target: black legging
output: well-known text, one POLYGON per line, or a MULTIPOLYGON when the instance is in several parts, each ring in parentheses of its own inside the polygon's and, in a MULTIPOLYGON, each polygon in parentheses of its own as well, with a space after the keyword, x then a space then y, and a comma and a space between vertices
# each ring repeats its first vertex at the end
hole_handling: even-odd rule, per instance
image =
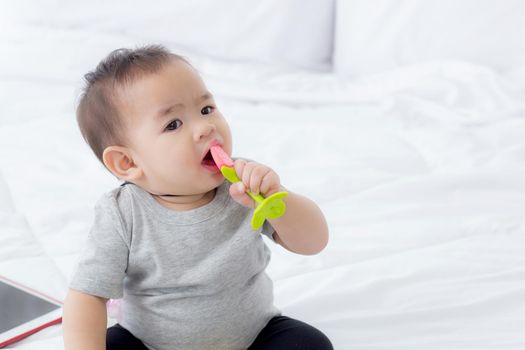
MULTIPOLYGON (((259 334, 248 350, 290 349, 311 350, 333 350, 333 347, 329 339, 319 330, 303 322, 284 316, 278 316, 271 319, 259 334)), ((120 325, 116 324, 107 330, 106 343, 107 350, 148 350, 143 343, 120 325)))

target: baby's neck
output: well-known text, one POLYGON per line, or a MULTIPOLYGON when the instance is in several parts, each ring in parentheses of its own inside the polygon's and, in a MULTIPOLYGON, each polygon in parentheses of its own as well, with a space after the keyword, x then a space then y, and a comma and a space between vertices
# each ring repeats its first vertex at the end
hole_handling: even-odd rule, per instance
POLYGON ((212 189, 211 191, 205 193, 193 195, 189 195, 167 196, 152 195, 155 200, 164 207, 178 211, 185 211, 190 210, 201 207, 211 202, 214 198, 216 193, 216 189, 212 189))

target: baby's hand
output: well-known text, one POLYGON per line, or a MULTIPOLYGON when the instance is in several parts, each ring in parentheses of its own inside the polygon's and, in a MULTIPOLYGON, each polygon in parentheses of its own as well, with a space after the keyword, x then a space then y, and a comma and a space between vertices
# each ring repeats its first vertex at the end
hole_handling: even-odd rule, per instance
POLYGON ((250 191, 256 194, 261 194, 266 197, 280 190, 280 178, 272 169, 264 165, 254 162, 248 162, 241 159, 236 159, 234 164, 237 175, 241 181, 231 185, 230 188, 230 194, 234 200, 245 207, 254 208, 258 205, 246 194, 246 191, 250 191))

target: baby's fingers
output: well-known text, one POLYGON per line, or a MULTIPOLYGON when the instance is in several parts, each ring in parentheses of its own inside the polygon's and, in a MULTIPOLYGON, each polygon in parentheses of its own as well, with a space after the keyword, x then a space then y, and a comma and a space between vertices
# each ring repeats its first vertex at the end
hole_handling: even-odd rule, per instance
POLYGON ((255 194, 259 194, 261 191, 261 185, 263 182, 263 180, 267 174, 272 170, 270 169, 262 166, 258 166, 253 169, 249 180, 249 187, 251 191, 255 194))
POLYGON ((241 159, 237 159, 234 163, 234 167, 237 175, 241 180, 243 175, 244 169, 247 163, 245 160, 241 159))
POLYGON ((266 196, 272 195, 274 193, 280 191, 280 179, 278 175, 273 171, 270 169, 266 175, 264 176, 262 181, 260 185, 260 193, 266 196))
POLYGON ((250 208, 255 208, 255 204, 253 200, 246 194, 246 188, 242 182, 238 182, 236 183, 231 185, 229 191, 232 198, 237 202, 243 206, 250 208))

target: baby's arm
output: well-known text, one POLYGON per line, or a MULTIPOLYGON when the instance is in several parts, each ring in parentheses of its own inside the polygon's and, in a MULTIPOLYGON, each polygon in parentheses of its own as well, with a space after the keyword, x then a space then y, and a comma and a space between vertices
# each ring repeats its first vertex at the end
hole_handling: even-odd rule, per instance
POLYGON ((106 348, 106 339, 107 317, 106 305, 107 299, 94 296, 70 289, 67 296, 64 304, 63 319, 63 334, 65 349, 70 350, 88 349, 93 350, 106 348))
POLYGON ((317 254, 325 248, 328 242, 328 229, 326 221, 320 209, 314 202, 307 198, 289 191, 289 195, 283 199, 286 205, 286 213, 280 218, 269 221, 275 232, 273 236, 276 242, 288 250, 299 254, 308 255, 317 254))

